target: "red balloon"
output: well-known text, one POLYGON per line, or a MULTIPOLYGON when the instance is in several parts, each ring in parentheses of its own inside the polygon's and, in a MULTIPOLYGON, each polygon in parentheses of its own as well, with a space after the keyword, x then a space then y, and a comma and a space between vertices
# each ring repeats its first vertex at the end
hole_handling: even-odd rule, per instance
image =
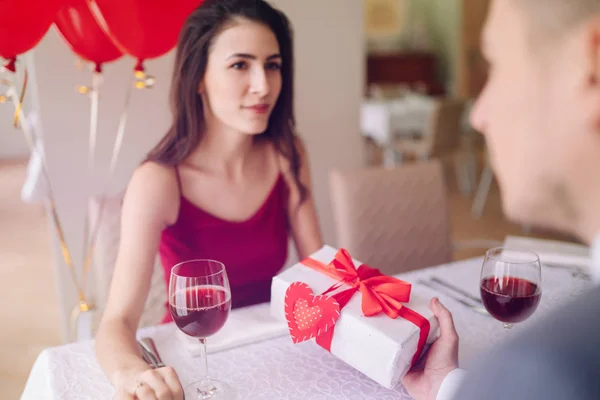
POLYGON ((65 40, 74 52, 82 58, 95 63, 97 72, 101 72, 101 64, 108 62, 113 61, 121 57, 124 54, 114 44, 98 24, 91 11, 86 0, 70 0, 65 2, 58 12, 55 19, 55 23, 59 31, 65 40))
POLYGON ((19 55, 26 52, 36 46, 46 33, 53 21, 57 11, 61 3, 61 0, 0 0, 0 57, 11 60, 14 66, 14 59, 19 55))
POLYGON ((122 51, 138 58, 137 70, 143 70, 142 60, 158 57, 170 51, 176 44, 179 33, 187 16, 200 4, 202 0, 87 0, 100 25, 104 28, 115 43, 122 51))

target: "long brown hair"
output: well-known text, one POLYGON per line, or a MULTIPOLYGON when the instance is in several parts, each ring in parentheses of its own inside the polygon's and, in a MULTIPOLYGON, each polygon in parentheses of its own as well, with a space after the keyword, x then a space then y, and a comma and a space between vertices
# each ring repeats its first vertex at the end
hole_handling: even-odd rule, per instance
POLYGON ((282 79, 282 88, 266 129, 257 139, 271 141, 276 150, 289 160, 295 182, 300 191, 301 202, 306 198, 307 188, 299 181, 300 157, 296 144, 293 99, 293 42, 291 26, 286 16, 263 0, 205 0, 189 16, 183 26, 178 40, 170 96, 173 121, 167 133, 154 149, 150 151, 147 159, 164 165, 174 166, 184 161, 198 146, 204 134, 204 118, 201 98, 197 91, 198 86, 205 73, 210 48, 216 37, 226 25, 236 18, 242 18, 261 23, 270 28, 278 42, 282 59, 281 71, 282 79))

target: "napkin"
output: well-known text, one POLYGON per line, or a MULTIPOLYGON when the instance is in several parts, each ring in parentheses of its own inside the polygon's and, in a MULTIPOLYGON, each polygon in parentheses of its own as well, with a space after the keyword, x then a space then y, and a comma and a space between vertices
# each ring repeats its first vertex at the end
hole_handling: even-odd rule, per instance
MULTIPOLYGON (((266 303, 232 310, 227 321, 221 330, 207 339, 207 349, 208 353, 213 353, 267 340, 283 336, 289 334, 287 323, 279 321, 270 315, 270 305, 266 303)), ((177 334, 187 347, 192 355, 198 355, 201 349, 199 340, 188 336, 179 330, 177 330, 177 334)))
MULTIPOLYGON (((590 273, 592 262, 590 256, 589 248, 586 246, 570 243, 532 238, 509 236, 505 240, 504 247, 511 250, 526 250, 535 252, 539 256, 541 264, 548 263, 561 265, 567 268, 571 267, 577 269, 590 273)), ((516 258, 515 253, 510 253, 516 258)))
MULTIPOLYGON (((576 258, 585 258, 589 257, 589 248, 584 245, 559 241, 516 236, 506 236, 503 247, 519 250, 528 250, 533 251, 539 254, 544 254, 548 257, 559 256, 573 256, 576 258)), ((551 262, 550 258, 548 261, 551 262)))

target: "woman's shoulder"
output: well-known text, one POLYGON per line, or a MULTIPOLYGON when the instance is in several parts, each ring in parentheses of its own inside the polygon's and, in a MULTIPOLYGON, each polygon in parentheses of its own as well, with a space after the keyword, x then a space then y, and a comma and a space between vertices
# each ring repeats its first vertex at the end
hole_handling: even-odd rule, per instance
POLYGON ((173 166, 163 164, 153 161, 144 161, 134 170, 133 174, 132 179, 153 180, 157 180, 159 184, 166 184, 174 182, 176 183, 176 168, 173 166))
POLYGON ((178 192, 178 179, 176 167, 162 164, 154 161, 145 161, 134 170, 130 183, 130 185, 138 185, 149 191, 162 191, 174 189, 178 192))
POLYGON ((176 167, 165 165, 152 161, 145 161, 135 169, 127 188, 126 200, 135 203, 136 207, 161 214, 169 222, 174 222, 178 213, 180 195, 176 167))

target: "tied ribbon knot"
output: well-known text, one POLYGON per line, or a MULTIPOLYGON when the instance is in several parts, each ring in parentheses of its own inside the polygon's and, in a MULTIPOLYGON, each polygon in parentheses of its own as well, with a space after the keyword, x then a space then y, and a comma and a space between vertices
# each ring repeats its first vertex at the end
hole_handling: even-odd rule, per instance
POLYGON ((13 72, 11 73, 16 73, 16 61, 17 61, 16 57, 11 57, 13 58, 8 59, 8 61, 4 66, 4 68, 8 71, 13 72))
MULTIPOLYGON (((339 304, 341 310, 346 306, 355 293, 359 291, 362 295, 362 312, 367 318, 383 313, 391 319, 402 318, 416 325, 420 330, 418 346, 412 361, 412 366, 417 362, 424 347, 430 330, 430 324, 428 320, 402 303, 410 302, 411 284, 396 278, 385 275, 378 270, 362 263, 357 269, 347 249, 340 249, 333 260, 328 264, 309 258, 302 260, 302 264, 338 281, 322 294, 326 295, 336 291, 345 285, 351 287, 331 295, 339 304)), ((316 338, 316 342, 326 350, 331 351, 331 343, 333 338, 334 328, 316 338)))

